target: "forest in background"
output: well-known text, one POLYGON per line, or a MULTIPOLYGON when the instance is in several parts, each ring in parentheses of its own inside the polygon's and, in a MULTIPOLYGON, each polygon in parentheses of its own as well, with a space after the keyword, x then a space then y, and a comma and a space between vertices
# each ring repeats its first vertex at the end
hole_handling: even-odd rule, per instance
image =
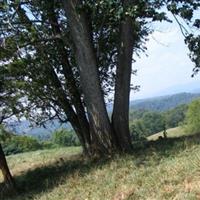
MULTIPOLYGON (((188 110, 188 104, 190 105, 192 101, 199 98, 200 94, 184 93, 178 94, 137 101, 131 104, 130 114, 129 118, 130 130, 132 142, 136 143, 142 141, 146 141, 149 136, 168 129, 173 128, 180 126, 184 126, 184 122, 186 114, 188 110)), ((33 128, 33 132, 28 133, 20 132, 20 130, 24 130, 25 128, 23 125, 19 130, 16 126, 15 128, 10 130, 8 126, 7 130, 2 128, 1 136, 0 140, 5 153, 7 155, 42 149, 49 149, 67 146, 80 146, 80 143, 76 135, 72 129, 67 126, 58 123, 51 129, 54 129, 50 132, 44 128, 33 128), (37 131, 38 129, 38 134, 33 134, 37 131), (18 131, 14 133, 12 130, 18 131)), ((22 124, 28 122, 21 122, 22 124)), ((45 126, 48 127, 48 124, 45 126)))

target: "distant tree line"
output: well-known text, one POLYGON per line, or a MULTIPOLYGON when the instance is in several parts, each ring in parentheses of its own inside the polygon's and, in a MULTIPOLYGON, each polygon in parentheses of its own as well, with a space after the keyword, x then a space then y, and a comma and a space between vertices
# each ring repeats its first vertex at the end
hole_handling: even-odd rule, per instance
POLYGON ((132 137, 136 140, 143 139, 144 139, 149 136, 158 132, 163 131, 166 129, 176 127, 180 125, 184 122, 188 107, 189 106, 184 104, 182 105, 176 107, 176 108, 163 112, 158 112, 141 109, 137 110, 132 110, 130 113, 130 129, 132 137))
POLYGON ((196 99, 198 100, 195 100, 190 104, 188 108, 188 113, 187 111, 185 119, 184 123, 184 127, 185 131, 186 132, 190 134, 196 134, 200 133, 200 99, 196 99))
POLYGON ((75 134, 74 131, 66 129, 59 129, 52 133, 51 137, 47 140, 43 141, 40 141, 36 138, 26 135, 17 135, 7 130, 2 126, 0 128, 0 142, 4 151, 5 155, 8 155, 20 153, 42 149, 56 148, 59 147, 76 146, 80 146, 80 142, 78 138, 75 134))
POLYGON ((130 108, 133 109, 142 109, 159 112, 163 112, 176 107, 183 104, 188 104, 190 103, 197 98, 200 97, 200 93, 181 93, 177 94, 160 97, 158 97, 141 100, 138 100, 131 102, 131 104, 130 108))
MULTIPOLYGON (((149 136, 158 132, 163 131, 166 129, 176 127, 180 125, 183 125, 187 131, 193 132, 197 132, 198 128, 198 123, 195 124, 195 119, 199 122, 197 117, 199 114, 197 111, 200 107, 197 99, 195 101, 188 105, 185 104, 177 106, 176 108, 163 112, 159 112, 151 111, 143 109, 131 110, 130 115, 130 127, 131 137, 132 141, 145 140, 149 136)), ((61 147, 70 146, 81 146, 80 142, 73 130, 63 128, 55 130, 48 138, 41 140, 41 137, 39 140, 35 138, 25 135, 16 135, 8 131, 1 125, 0 134, 0 141, 4 150, 5 154, 7 155, 42 149, 61 147)))

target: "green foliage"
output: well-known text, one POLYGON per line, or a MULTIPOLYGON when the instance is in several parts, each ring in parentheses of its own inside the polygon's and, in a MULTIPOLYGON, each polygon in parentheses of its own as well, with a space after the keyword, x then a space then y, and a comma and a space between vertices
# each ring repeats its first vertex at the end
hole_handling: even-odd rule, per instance
POLYGON ((6 155, 14 154, 19 153, 31 151, 34 151, 40 149, 51 149, 62 146, 80 146, 79 140, 78 139, 73 131, 70 131, 66 129, 60 129, 56 131, 52 134, 52 136, 51 140, 42 141, 40 142, 36 139, 32 137, 24 135, 16 135, 8 131, 2 126, 0 126, 0 142, 6 155))
POLYGON ((135 120, 130 126, 130 131, 132 140, 135 141, 145 140, 146 136, 146 130, 144 124, 142 120, 135 120))
POLYGON ((154 112, 148 112, 150 113, 146 113, 143 117, 143 120, 144 126, 146 130, 146 134, 144 135, 148 136, 153 133, 158 132, 162 130, 164 130, 165 124, 163 116, 161 114, 154 112))
POLYGON ((13 154, 20 153, 24 152, 37 150, 42 148, 42 145, 35 139, 29 136, 13 135, 15 134, 8 132, 10 131, 4 130, 6 129, 2 126, 1 125, 0 132, 0 143, 1 143, 5 154, 8 155, 13 154))
POLYGON ((132 137, 134 141, 144 139, 144 138, 156 133, 164 131, 165 128, 172 128, 176 127, 180 125, 184 122, 186 113, 188 108, 188 105, 182 104, 184 105, 177 106, 176 108, 169 110, 165 112, 153 112, 142 109, 136 110, 132 110, 130 114, 130 130, 132 137))
POLYGON ((3 125, 0 125, 0 142, 5 142, 12 137, 12 133, 11 133, 5 129, 3 125))
POLYGON ((185 124, 185 128, 186 132, 191 133, 191 134, 194 133, 199 133, 200 131, 200 99, 194 101, 189 105, 188 110, 186 114, 185 124))
MULTIPOLYGON (((79 72, 77 69, 77 60, 75 62, 74 47, 70 39, 68 21, 64 15, 63 6, 59 0, 54 3, 49 1, 40 1, 36 0, 26 2, 24 6, 19 4, 20 1, 9 1, 7 10, 0 10, 1 30, 5 40, 5 46, 0 46, 0 60, 3 61, 1 67, 2 80, 5 84, 4 88, 10 92, 10 88, 16 88, 16 90, 11 92, 15 94, 18 93, 27 97, 29 104, 25 109, 32 110, 25 112, 26 116, 35 120, 39 112, 45 120, 53 117, 50 111, 53 106, 59 118, 66 120, 66 114, 57 98, 58 96, 57 92, 58 88, 53 81, 51 69, 59 74, 58 78, 63 89, 73 105, 69 88, 72 86, 66 86, 68 82, 72 83, 71 79, 63 74, 63 51, 60 50, 65 48, 64 57, 68 59, 73 73, 76 86, 80 86, 80 81, 79 72), (52 25, 58 24, 59 34, 55 33, 52 25), (57 23, 52 23, 52 18, 53 14, 57 23), (3 77, 7 77, 5 82, 3 77), (36 108, 40 109, 40 113, 36 108)), ((83 5, 79 7, 88 15, 88 23, 92 26, 90 35, 93 36, 92 40, 97 54, 97 63, 99 70, 100 78, 105 95, 113 88, 116 73, 115 69, 117 58, 117 52, 119 44, 119 26, 121 19, 128 15, 132 18, 133 24, 135 45, 134 46, 134 54, 139 54, 146 50, 146 43, 148 36, 153 30, 151 25, 152 21, 170 21, 167 17, 167 10, 185 19, 189 23, 193 15, 194 10, 197 10, 199 6, 199 0, 189 1, 143 1, 130 1, 128 6, 123 7, 123 1, 107 0, 99 0, 97 1, 90 0, 86 1, 82 1, 83 5)), ((187 43, 190 50, 195 54, 190 58, 195 62, 195 55, 199 55, 199 44, 196 39, 195 46, 193 37, 188 38, 187 43)), ((199 28, 199 21, 196 20, 194 26, 199 28)), ((13 102, 20 102, 18 95, 13 102)), ((18 108, 17 113, 23 109, 18 108)), ((40 115, 38 121, 41 122, 41 117, 40 115)), ((8 102, 14 99, 10 97, 8 102)), ((158 109, 162 109, 161 105, 158 109)))
POLYGON ((74 132, 75 131, 70 131, 66 129, 60 129, 56 131, 52 134, 52 142, 61 146, 79 146, 80 144, 78 139, 74 132))
POLYGON ((43 141, 41 142, 42 148, 43 149, 53 149, 58 147, 58 145, 49 140, 45 140, 47 141, 43 141))
MULTIPOLYGON (((186 37, 185 42, 187 44, 190 51, 190 55, 189 53, 190 58, 195 64, 195 68, 193 70, 193 74, 192 76, 196 75, 199 71, 200 67, 200 35, 197 35, 191 34, 186 37)), ((200 27, 200 19, 196 19, 194 25, 198 30, 200 27)))
POLYGON ((137 109, 131 109, 129 113, 129 117, 130 121, 135 121, 133 120, 141 119, 145 113, 150 112, 150 111, 143 109, 139 109, 135 108, 137 109))
POLYGON ((130 127, 130 129, 133 139, 141 139, 146 137, 154 133, 164 130, 165 126, 165 123, 163 115, 159 113, 153 112, 145 112, 141 118, 133 121, 130 127))
POLYGON ((179 126, 184 121, 186 112, 187 112, 188 106, 183 104, 184 105, 177 106, 177 107, 166 112, 164 114, 166 126, 166 128, 171 128, 179 126))
POLYGON ((12 139, 7 140, 4 144, 3 142, 3 148, 6 155, 14 154, 19 153, 41 149, 41 146, 39 142, 35 139, 31 137, 27 136, 14 136, 10 138, 12 139))

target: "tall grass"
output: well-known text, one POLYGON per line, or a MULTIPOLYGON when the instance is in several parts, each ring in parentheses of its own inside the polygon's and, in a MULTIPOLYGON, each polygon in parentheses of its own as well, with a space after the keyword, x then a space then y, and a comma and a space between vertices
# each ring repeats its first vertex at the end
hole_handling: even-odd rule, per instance
POLYGON ((174 199, 187 200, 200 199, 200 181, 199 177, 200 173, 200 135, 184 137, 179 138, 171 138, 164 140, 147 142, 146 147, 137 147, 132 154, 120 155, 116 155, 111 158, 93 161, 85 160, 79 155, 80 149, 69 149, 65 148, 58 150, 49 150, 45 152, 41 151, 8 157, 8 161, 14 174, 21 193, 17 196, 4 198, 6 200, 26 200, 30 199, 35 200, 117 200, 127 199, 136 200, 150 199, 155 200, 174 199), (31 166, 28 169, 27 165, 31 166), (18 170, 22 171, 20 174, 18 170))

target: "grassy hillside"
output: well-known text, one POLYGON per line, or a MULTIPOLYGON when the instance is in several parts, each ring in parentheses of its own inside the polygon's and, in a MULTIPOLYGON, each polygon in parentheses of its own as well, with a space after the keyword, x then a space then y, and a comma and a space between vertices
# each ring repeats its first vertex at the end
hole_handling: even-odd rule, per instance
MULTIPOLYGON (((150 141, 145 149, 141 148, 135 149, 134 153, 122 156, 116 155, 111 159, 107 159, 95 161, 91 161, 83 160, 79 154, 80 148, 65 148, 53 150, 32 152, 7 157, 12 171, 14 173, 17 183, 21 190, 20 194, 11 198, 3 198, 11 200, 84 200, 129 200, 162 200, 166 199, 189 200, 200 199, 200 182, 199 178, 200 156, 200 135, 194 135, 192 136, 183 136, 175 138, 169 138, 165 140, 150 141)), ((173 130, 169 130, 170 133, 174 131, 178 133, 182 130, 179 128, 173 130)))
MULTIPOLYGON (((9 164, 9 166, 13 174, 17 176, 20 176, 29 171, 42 167, 44 167, 56 164, 60 162, 63 162, 63 160, 67 160, 71 158, 71 156, 78 155, 81 151, 80 147, 66 147, 64 148, 53 149, 47 150, 41 150, 23 153, 21 153, 14 155, 7 156, 7 160, 9 164)), ((0 182, 2 181, 2 177, 0 172, 0 182)))
MULTIPOLYGON (((167 137, 171 138, 185 136, 189 134, 185 133, 182 127, 174 127, 176 128, 171 128, 167 130, 167 137)), ((154 134, 148 137, 148 140, 157 140, 159 137, 160 136, 164 137, 163 136, 163 131, 160 132, 155 134, 154 134)))

